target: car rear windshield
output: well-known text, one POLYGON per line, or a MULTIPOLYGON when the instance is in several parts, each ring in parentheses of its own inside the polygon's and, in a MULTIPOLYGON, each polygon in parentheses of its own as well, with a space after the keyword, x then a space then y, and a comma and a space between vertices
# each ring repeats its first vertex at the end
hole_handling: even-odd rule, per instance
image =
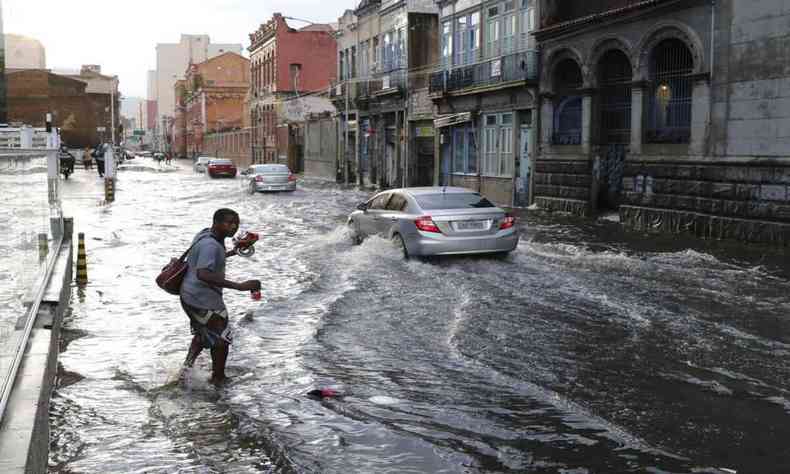
POLYGON ((496 206, 479 194, 473 193, 440 193, 438 194, 426 194, 414 196, 418 204, 424 210, 458 209, 475 208, 491 208, 496 206))
POLYGON ((233 164, 231 160, 221 159, 214 159, 210 161, 210 164, 217 165, 229 165, 233 164))
POLYGON ((284 165, 262 165, 254 167, 254 173, 289 173, 289 168, 284 165))

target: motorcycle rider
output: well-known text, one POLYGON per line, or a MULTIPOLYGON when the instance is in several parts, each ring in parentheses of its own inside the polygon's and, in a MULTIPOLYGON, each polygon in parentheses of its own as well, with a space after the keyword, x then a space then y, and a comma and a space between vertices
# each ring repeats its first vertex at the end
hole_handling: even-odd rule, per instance
POLYGON ((70 174, 73 174, 75 165, 76 159, 68 150, 66 144, 62 144, 59 151, 59 158, 61 170, 66 180, 70 174))

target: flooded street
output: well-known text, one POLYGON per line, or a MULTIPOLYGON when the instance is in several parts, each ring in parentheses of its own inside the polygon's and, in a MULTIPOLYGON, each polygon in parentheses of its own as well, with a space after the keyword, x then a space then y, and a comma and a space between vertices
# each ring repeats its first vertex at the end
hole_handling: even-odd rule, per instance
POLYGON ((50 467, 56 473, 202 472, 453 473, 533 472, 538 473, 703 472, 775 473, 790 472, 790 271, 786 257, 778 250, 756 249, 627 235, 614 222, 584 222, 534 213, 518 222, 523 231, 520 246, 508 259, 474 258, 405 261, 389 242, 375 237, 353 247, 344 226, 347 214, 369 194, 314 182, 301 183, 296 193, 248 195, 241 180, 212 180, 192 173, 186 161, 178 172, 123 171, 118 178, 117 203, 100 207, 102 183, 95 173, 80 169, 62 186, 64 214, 75 219, 75 232, 86 233, 89 286, 73 290, 72 310, 64 322, 61 384, 52 401, 50 467), (220 206, 239 211, 243 227, 263 234, 253 258, 227 260, 230 280, 261 279, 264 301, 254 302, 247 293, 225 292, 235 336, 229 359, 230 385, 218 391, 209 385, 210 357, 204 352, 185 387, 174 383, 192 336, 178 300, 157 288, 153 279, 169 258, 180 255, 220 206), (304 395, 316 387, 334 387, 345 396, 319 402, 304 395))

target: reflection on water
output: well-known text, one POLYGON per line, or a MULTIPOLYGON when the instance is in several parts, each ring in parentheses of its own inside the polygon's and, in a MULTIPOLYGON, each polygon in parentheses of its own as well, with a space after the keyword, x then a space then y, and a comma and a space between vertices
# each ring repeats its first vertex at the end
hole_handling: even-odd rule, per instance
MULTIPOLYGON (((0 356, 10 356, 14 354, 18 345, 18 333, 14 330, 19 318, 24 325, 24 316, 32 298, 32 292, 43 269, 40 262, 39 241, 39 233, 47 234, 48 246, 51 240, 49 213, 46 160, 42 158, 14 158, 0 155, 0 188, 3 192, 3 196, 0 200, 0 227, 4 237, 0 241, 0 356)), ((6 357, 0 357, 0 377, 5 377, 9 368, 6 357)))
MULTIPOLYGON (((780 251, 744 251, 741 247, 623 234, 616 224, 531 215, 526 218, 527 234, 517 251, 505 260, 474 258, 406 261, 383 239, 373 238, 351 247, 343 218, 365 194, 312 183, 288 195, 246 195, 242 181, 214 181, 186 172, 176 174, 124 174, 119 182, 118 202, 108 209, 72 200, 67 211, 87 235, 91 284, 74 303, 66 328, 74 335, 61 358, 67 380, 52 400, 52 472, 548 472, 717 472, 718 466, 745 472, 790 472, 790 418, 790 331, 786 256, 780 251), (230 385, 218 392, 206 383, 211 366, 206 354, 184 384, 176 380, 190 337, 177 301, 156 288, 152 279, 167 259, 181 252, 193 234, 207 225, 214 210, 225 205, 240 211, 244 226, 264 236, 253 259, 229 261, 231 279, 258 278, 264 281, 264 302, 252 302, 247 294, 229 293, 228 302, 236 335, 229 363, 230 385), (303 396, 316 387, 333 387, 344 396, 320 401, 303 396)), ((78 173, 65 191, 80 197, 100 189, 100 181, 78 173)))

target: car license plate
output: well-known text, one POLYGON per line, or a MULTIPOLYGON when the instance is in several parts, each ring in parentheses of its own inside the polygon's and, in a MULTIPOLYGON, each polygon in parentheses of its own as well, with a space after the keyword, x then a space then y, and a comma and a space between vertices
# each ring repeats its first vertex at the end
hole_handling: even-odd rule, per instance
POLYGON ((485 230, 487 221, 458 221, 460 222, 455 222, 455 226, 456 230, 461 231, 466 231, 485 230))

